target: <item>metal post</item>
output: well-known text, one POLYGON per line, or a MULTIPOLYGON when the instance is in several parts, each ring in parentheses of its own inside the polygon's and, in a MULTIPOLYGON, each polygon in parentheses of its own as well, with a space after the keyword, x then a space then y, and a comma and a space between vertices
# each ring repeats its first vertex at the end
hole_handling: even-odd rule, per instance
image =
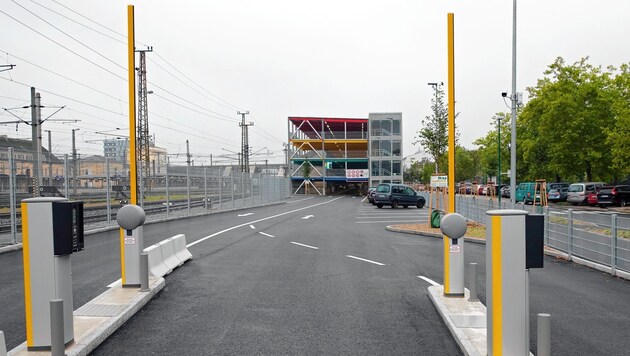
POLYGON ((514 204, 516 201, 516 141, 517 128, 516 124, 517 118, 517 104, 516 81, 516 63, 517 59, 516 54, 516 43, 517 35, 516 37, 517 23, 516 24, 517 16, 517 0, 513 0, 513 25, 512 48, 512 82, 511 105, 511 139, 510 148, 511 152, 510 167, 510 199, 514 204))
POLYGON ((16 206, 16 199, 15 174, 14 151, 13 147, 8 147, 9 155, 9 186, 10 208, 11 231, 12 239, 12 243, 17 244, 16 206))
POLYGON ((616 274, 617 247, 618 240, 617 239, 617 214, 612 214, 611 217, 611 275, 615 276, 616 274))
POLYGON ((63 301, 62 299, 51 299, 50 302, 50 319, 51 341, 51 356, 65 356, 64 328, 63 301))
POLYGON ((236 208, 235 207, 234 198, 234 187, 235 189, 234 180, 234 173, 232 169, 231 172, 231 193, 232 209, 236 208))
POLYGON ((191 161, 190 160, 189 146, 189 142, 190 141, 186 140, 187 154, 187 164, 186 173, 187 179, 186 177, 187 187, 187 209, 189 215, 190 213, 191 207, 191 203, 190 182, 190 165, 191 161))
POLYGON ((66 153, 64 156, 64 182, 65 198, 68 198, 69 200, 69 184, 68 165, 68 156, 66 153))
POLYGON ((148 254, 144 252, 140 254, 140 281, 141 287, 140 291, 142 292, 146 292, 150 290, 149 287, 148 261, 148 254))
POLYGON ((80 129, 72 129, 72 162, 73 166, 72 170, 73 184, 73 195, 77 194, 77 177, 76 173, 77 169, 77 156, 75 142, 75 132, 80 129))
POLYGON ((241 198, 242 204, 241 202, 241 207, 245 208, 245 189, 244 178, 245 172, 241 172, 240 176, 241 184, 241 198))
POLYGON ((470 263, 469 268, 470 266, 469 273, 469 282, 470 290, 469 288, 470 293, 468 301, 469 300, 470 302, 474 302, 479 301, 478 297, 477 286, 477 268, 478 264, 476 263, 470 263))
POLYGON ((169 186, 169 178, 168 174, 169 162, 169 157, 167 157, 167 160, 165 172, 165 176, 166 194, 166 212, 167 218, 169 217, 170 209, 170 205, 169 186))
POLYGON ((110 192, 111 188, 110 175, 110 171, 109 158, 106 158, 106 195, 107 205, 106 203, 107 209, 107 222, 111 224, 111 194, 110 192))
POLYGON ((250 183, 250 192, 251 196, 252 204, 251 206, 253 207, 255 203, 254 200, 254 192, 253 188, 254 188, 253 184, 253 180, 251 175, 248 173, 247 175, 249 179, 250 183))
POLYGON ((52 147, 51 132, 50 130, 46 130, 48 134, 48 157, 49 183, 48 185, 52 186, 53 184, 52 163, 52 147))
POLYGON ((568 260, 571 261, 572 259, 573 236, 572 221, 573 217, 572 216, 573 211, 572 209, 568 209, 567 218, 568 219, 567 224, 568 229, 567 234, 567 248, 568 260))
POLYGON ((545 245, 549 245, 549 234, 550 236, 549 227, 549 220, 550 216, 549 213, 549 209, 550 208, 546 207, 544 209, 544 243, 545 245))
POLYGON ((138 177, 139 193, 139 206, 143 208, 144 190, 144 183, 143 185, 144 179, 143 171, 144 169, 144 163, 146 163, 142 160, 139 160, 138 163, 139 167, 137 177, 138 177))
POLYGON ((203 167, 203 171, 204 189, 204 206, 205 210, 208 210, 208 201, 207 186, 206 169, 207 168, 203 167))
POLYGON ((222 211, 222 176, 220 172, 219 173, 218 177, 219 191, 219 210, 222 211))
POLYGON ((539 313, 537 320, 537 356, 551 356, 551 323, 550 314, 544 313, 539 313))

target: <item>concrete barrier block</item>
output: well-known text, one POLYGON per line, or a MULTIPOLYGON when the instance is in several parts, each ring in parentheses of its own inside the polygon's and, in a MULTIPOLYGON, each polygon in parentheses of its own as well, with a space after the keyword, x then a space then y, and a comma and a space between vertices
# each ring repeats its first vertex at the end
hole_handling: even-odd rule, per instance
POLYGON ((187 248, 186 239, 184 234, 180 234, 173 237, 172 237, 174 245, 176 255, 180 261, 185 262, 188 260, 192 259, 192 255, 187 248))
POLYGON ((161 246, 159 244, 155 244, 144 249, 144 252, 147 253, 149 262, 149 271, 151 275, 158 277, 162 277, 172 271, 172 268, 169 268, 164 262, 161 246))
POLYGON ((159 242, 159 244, 162 250, 162 255, 165 263, 167 267, 172 270, 184 263, 178 259, 175 253, 175 250, 172 238, 169 238, 159 242))

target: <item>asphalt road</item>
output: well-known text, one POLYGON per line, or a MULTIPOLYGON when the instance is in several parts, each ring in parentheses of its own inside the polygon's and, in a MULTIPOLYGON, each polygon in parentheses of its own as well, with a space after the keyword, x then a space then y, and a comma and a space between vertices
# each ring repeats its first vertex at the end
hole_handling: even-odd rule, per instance
MULTIPOLYGON (((179 233, 186 233, 188 242, 201 241, 190 248, 195 258, 166 277, 166 288, 95 351, 96 355, 123 354, 409 354, 452 355, 461 353, 426 294, 427 283, 417 277, 422 275, 442 283, 441 240, 385 231, 384 226, 392 222, 409 223, 426 219, 427 209, 379 209, 351 198, 316 197, 308 200, 293 198, 292 203, 145 226, 146 245, 179 233)), ((552 313, 552 355, 627 355, 630 347, 627 331, 630 326, 630 282, 568 262, 546 258, 544 269, 530 271, 531 348, 535 351, 535 314, 541 312, 552 313)), ((118 278, 117 232, 87 236, 86 250, 73 256, 75 308, 105 290, 105 286, 118 278)), ((21 253, 0 254, 0 299, 6 301, 0 311, 0 330, 4 330, 10 349, 24 340, 21 253)), ((485 246, 469 243, 466 249, 466 262, 479 262, 480 300, 485 301, 485 246)))

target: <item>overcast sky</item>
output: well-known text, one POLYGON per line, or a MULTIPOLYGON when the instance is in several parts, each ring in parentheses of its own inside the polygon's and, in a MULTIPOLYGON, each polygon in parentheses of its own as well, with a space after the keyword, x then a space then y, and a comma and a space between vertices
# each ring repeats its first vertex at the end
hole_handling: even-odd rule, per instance
MULTIPOLYGON (((490 119, 495 112, 510 111, 499 94, 511 89, 512 1, 341 0, 329 1, 267 0, 179 1, 153 0, 138 1, 98 0, 1 0, 0 64, 17 64, 13 70, 0 73, 0 107, 12 108, 30 104, 30 85, 41 91, 44 118, 56 111, 53 106, 67 106, 52 118, 81 120, 72 124, 49 120, 42 126, 53 133, 53 154, 71 153, 71 130, 78 127, 77 144, 82 155, 102 154, 102 135, 95 132, 128 135, 127 72, 127 4, 135 5, 137 49, 152 45, 155 52, 147 54, 147 76, 149 83, 150 132, 156 135, 157 145, 184 155, 187 138, 196 164, 209 163, 209 157, 240 151, 239 110, 249 110, 247 120, 256 123, 250 130, 250 146, 272 162, 283 162, 282 143, 287 141, 287 116, 305 116, 366 118, 369 112, 403 112, 404 156, 422 148, 412 144, 422 118, 429 114, 433 90, 426 82, 447 82, 447 12, 455 13, 456 107, 461 144, 469 148, 492 127, 490 119)), ((630 0, 587 1, 583 0, 520 0, 518 6, 517 91, 526 92, 559 55, 570 63, 588 55, 592 64, 606 66, 629 62, 630 0)), ((0 134, 31 139, 29 125, 0 125, 0 134)), ((29 109, 12 110, 13 114, 30 121, 29 109)), ((0 119, 9 122, 16 118, 3 110, 0 119)), ((171 159, 183 163, 184 156, 171 159)))

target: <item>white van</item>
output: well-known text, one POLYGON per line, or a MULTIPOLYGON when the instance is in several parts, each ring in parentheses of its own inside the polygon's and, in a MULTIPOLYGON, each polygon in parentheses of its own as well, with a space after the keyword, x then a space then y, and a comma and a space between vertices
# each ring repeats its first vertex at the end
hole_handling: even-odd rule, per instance
POLYGON ((602 188, 606 184, 602 182, 585 182, 583 183, 574 183, 569 186, 568 190, 567 201, 574 205, 583 204, 587 204, 587 198, 589 193, 596 191, 602 188))

